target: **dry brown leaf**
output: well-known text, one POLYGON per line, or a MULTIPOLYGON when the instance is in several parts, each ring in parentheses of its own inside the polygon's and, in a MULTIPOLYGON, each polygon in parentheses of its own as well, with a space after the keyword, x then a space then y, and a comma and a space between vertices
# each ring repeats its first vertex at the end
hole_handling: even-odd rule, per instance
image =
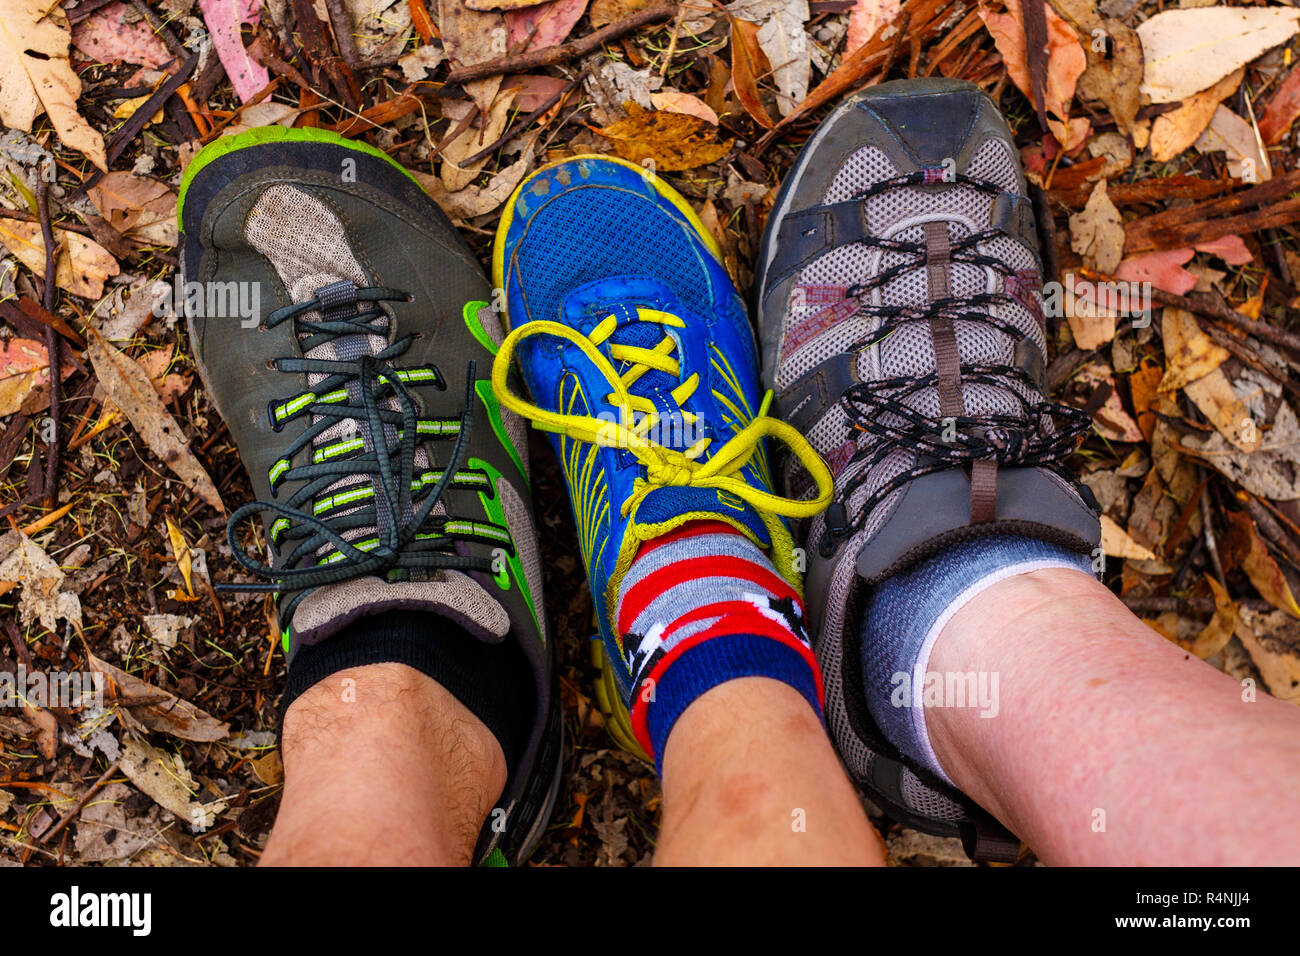
POLYGON ((127 172, 114 171, 109 173, 88 191, 87 195, 103 217, 118 232, 145 243, 166 246, 175 245, 178 239, 176 220, 177 197, 166 184, 153 179, 133 175, 127 172))
POLYGON ((450 216, 460 219, 468 219, 491 212, 503 204, 530 169, 533 161, 532 148, 524 148, 521 158, 509 166, 491 175, 487 185, 470 185, 454 193, 448 192, 439 178, 414 170, 410 171, 439 206, 450 216))
MULTIPOLYGON (((476 179, 490 157, 484 157, 467 166, 461 165, 462 161, 497 141, 505 130, 515 96, 514 91, 506 91, 495 99, 488 114, 486 122, 482 128, 472 125, 449 142, 445 142, 440 156, 442 160, 440 175, 447 191, 453 193, 466 188, 476 179)), ((454 124, 449 136, 458 124, 454 124)))
POLYGON ((0 0, 0 92, 0 121, 4 126, 29 132, 37 115, 44 110, 64 144, 82 153, 99 169, 108 171, 103 137, 77 112, 77 101, 81 93, 81 84, 68 59, 70 35, 67 17, 60 5, 38 0, 0 0))
POLYGON ((1171 394, 1193 381, 1203 377, 1218 369, 1230 355, 1225 349, 1215 344, 1203 330, 1192 314, 1172 306, 1163 310, 1163 338, 1166 356, 1166 369, 1160 385, 1160 391, 1165 394, 1171 394))
POLYGON ((1206 130, 1199 136, 1194 145, 1201 153, 1224 152, 1230 175, 1249 183, 1257 183, 1269 180, 1273 176, 1267 153, 1261 147, 1255 129, 1244 119, 1220 104, 1216 109, 1206 130))
POLYGON ((1187 649, 1200 659, 1205 660, 1222 650, 1234 634, 1239 625, 1239 611, 1237 606, 1220 583, 1210 575, 1203 576, 1214 596, 1215 610, 1213 617, 1187 649))
POLYGON ((628 104, 628 117, 595 132, 610 140, 620 157, 658 171, 677 171, 691 169, 717 161, 730 152, 731 140, 719 144, 714 138, 716 132, 705 120, 679 113, 645 111, 633 104, 628 104))
POLYGON ((1235 633, 1258 670, 1270 694, 1284 701, 1300 704, 1300 627, 1294 619, 1279 611, 1261 613, 1244 608, 1240 612, 1241 624, 1235 633))
MULTIPOLYGON (((1097 182, 1083 210, 1070 216, 1069 223, 1071 238, 1071 248, 1082 256, 1087 266, 1108 274, 1113 273, 1122 259, 1125 235, 1122 219, 1118 210, 1107 194, 1106 180, 1102 179, 1097 182)), ((1096 347, 1080 345, 1081 348, 1096 347)))
POLYGON ((1103 514, 1100 519, 1101 527, 1101 545, 1104 553, 1109 556, 1130 559, 1150 561, 1157 560, 1157 556, 1150 550, 1137 542, 1109 516, 1103 514))
POLYGON ((1146 20, 1137 29, 1144 50, 1145 66, 1142 90, 1155 104, 1179 101, 1211 86, 1223 77, 1296 34, 1300 11, 1286 7, 1244 7, 1214 6, 1208 8, 1167 10, 1146 20))
POLYGON ((1269 551, 1250 516, 1245 512, 1225 511, 1229 527, 1225 563, 1242 570, 1262 597, 1275 607, 1300 620, 1300 610, 1284 575, 1269 551))
MULTIPOLYGON (((108 278, 119 274, 120 268, 115 258, 94 240, 76 233, 53 229, 56 246, 56 285, 75 295, 95 299, 102 297, 104 283, 108 278)), ((46 257, 44 241, 39 223, 0 219, 0 241, 19 261, 36 275, 44 277, 46 257)))
POLYGON ((651 103, 658 110, 675 112, 698 117, 716 127, 719 123, 718 116, 709 106, 695 96, 674 90, 667 90, 650 94, 651 103))
MULTIPOLYGON (((472 9, 459 0, 438 0, 438 24, 445 49, 454 67, 469 66, 506 55, 508 51, 508 31, 504 15, 495 11, 489 12, 472 9)), ((502 82, 501 75, 465 83, 464 89, 484 113, 488 113, 502 82)))
POLYGON ((1138 425, 1149 444, 1157 420, 1152 408, 1159 390, 1159 386, 1164 371, 1156 364, 1145 364, 1129 375, 1130 390, 1137 415, 1138 425))
POLYGON ((225 809, 226 801, 219 799, 205 805, 197 799, 198 786, 178 754, 169 754, 133 737, 127 736, 122 743, 122 752, 119 766, 126 777, 139 789, 160 805, 188 823, 195 833, 211 828, 217 815, 225 809))
POLYGON ((224 506, 212 480, 190 450, 183 431, 164 406, 147 374, 131 359, 103 339, 93 326, 87 325, 87 355, 91 360, 98 380, 107 395, 121 410, 136 431, 150 448, 181 480, 185 485, 211 507, 224 512, 224 506))
MULTIPOLYGON (((1050 131, 1068 152, 1082 143, 1089 127, 1086 119, 1069 120, 1068 129, 1066 125, 1077 83, 1087 66, 1086 55, 1073 28, 1050 6, 1045 6, 1048 40, 1047 74, 1044 101, 1050 131)), ((1003 58, 1008 76, 1027 97, 1033 98, 1027 57, 1023 11, 1020 0, 1006 0, 1007 14, 999 14, 981 7, 979 13, 1003 58)))
POLYGON ((1160 163, 1172 160, 1195 143, 1208 126, 1219 104, 1238 89, 1245 72, 1239 68, 1208 89, 1184 99, 1177 109, 1156 117, 1151 128, 1149 147, 1153 159, 1160 163))
POLYGON ((1283 402, 1279 406, 1274 418, 1267 429, 1260 428, 1262 436, 1258 449, 1252 453, 1239 452, 1217 432, 1203 443, 1192 436, 1184 437, 1183 443, 1195 449, 1204 460, 1231 480, 1256 496, 1275 501, 1288 501, 1300 498, 1300 423, 1288 403, 1283 402))
POLYGON ((758 86, 758 77, 767 75, 771 68, 758 42, 758 26, 736 17, 731 17, 732 79, 737 98, 748 114, 763 127, 771 129, 775 124, 762 102, 758 86))
POLYGON ((655 0, 592 0, 589 11, 589 18, 592 28, 598 29, 609 24, 626 18, 650 6, 655 0))
POLYGON ((131 708, 132 714, 149 729, 183 739, 201 742, 209 742, 223 739, 229 735, 229 724, 220 721, 190 703, 139 678, 133 676, 89 653, 86 660, 92 670, 104 674, 108 684, 115 686, 114 695, 118 698, 148 698, 157 702, 131 708), (156 700, 161 696, 167 699, 156 700))

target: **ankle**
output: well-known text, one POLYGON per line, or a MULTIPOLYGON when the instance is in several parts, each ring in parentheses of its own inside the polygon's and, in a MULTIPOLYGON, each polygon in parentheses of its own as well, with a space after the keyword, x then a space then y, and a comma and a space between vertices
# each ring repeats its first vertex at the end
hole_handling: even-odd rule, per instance
POLYGON ((426 863, 463 864, 469 862, 485 818, 504 788, 508 769, 502 749, 489 729, 444 688, 425 675, 403 664, 379 663, 339 671, 309 688, 291 704, 285 715, 282 745, 286 779, 284 799, 263 863, 426 863))

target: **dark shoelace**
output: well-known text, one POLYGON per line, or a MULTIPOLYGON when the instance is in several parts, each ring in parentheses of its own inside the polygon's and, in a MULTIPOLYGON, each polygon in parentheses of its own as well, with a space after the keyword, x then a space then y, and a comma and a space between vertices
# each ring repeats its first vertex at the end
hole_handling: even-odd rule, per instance
MULTIPOLYGON (((1065 476, 1064 461, 1091 427, 1091 417, 1081 410, 1046 400, 1030 401, 1021 393, 1042 395, 1038 384, 1020 367, 1012 365, 961 365, 961 382, 992 386, 1016 398, 1021 414, 966 415, 937 418, 923 414, 907 401, 926 389, 938 387, 938 371, 922 376, 902 376, 855 384, 846 390, 840 400, 855 429, 864 438, 847 464, 868 463, 838 493, 827 513, 823 549, 834 550, 838 542, 860 531, 874 508, 895 490, 920 477, 983 459, 995 459, 999 465, 1045 467, 1065 476), (894 448, 902 446, 919 453, 918 463, 882 485, 866 499, 853 522, 848 520, 846 504, 872 471, 894 448)), ((848 297, 858 300, 858 313, 883 320, 865 341, 853 345, 852 351, 868 350, 905 324, 936 319, 969 321, 990 326, 1019 343, 1028 337, 1023 330, 990 314, 994 306, 1018 304, 1033 311, 1026 302, 1004 292, 942 298, 922 306, 876 306, 867 301, 868 294, 908 271, 926 267, 926 243, 868 237, 863 244, 910 256, 849 290, 848 297)), ((1006 279, 1018 278, 1003 260, 979 251, 978 245, 1003 234, 990 228, 951 243, 950 262, 993 269, 1006 279)), ((924 170, 876 183, 852 197, 863 202, 890 189, 935 184, 934 172, 924 170)), ((945 181, 994 195, 1002 190, 995 185, 960 174, 945 181)))
MULTIPOLYGON (((227 540, 235 559, 248 571, 275 584, 222 584, 224 590, 266 591, 292 595, 279 611, 286 623, 301 600, 314 589, 371 574, 402 580, 411 569, 453 568, 491 571, 493 560, 454 553, 457 540, 486 540, 512 549, 510 542, 449 529, 448 525, 473 529, 477 524, 432 514, 447 488, 457 483, 473 412, 475 363, 469 361, 464 411, 457 420, 422 421, 408 385, 447 388, 435 366, 399 370, 391 364, 406 351, 417 336, 408 333, 377 352, 354 359, 278 358, 271 364, 280 372, 326 376, 300 395, 267 408, 272 429, 279 431, 291 419, 310 414, 315 420, 290 444, 271 472, 272 497, 285 482, 302 483, 285 501, 254 501, 236 509, 227 523, 227 540), (274 513, 272 544, 283 553, 292 544, 276 568, 249 555, 235 533, 242 520, 274 513), (292 459, 328 429, 342 422, 364 425, 371 449, 357 438, 314 451, 311 464, 292 466, 292 459), (456 437, 446 468, 417 474, 416 451, 427 436, 456 437), (350 507, 328 507, 346 494, 325 491, 342 479, 365 476, 346 490, 360 489, 350 507), (375 533, 350 540, 343 535, 367 527, 375 533), (345 450, 336 456, 328 453, 331 446, 345 450)), ((264 322, 265 329, 293 320, 305 353, 342 336, 387 334, 388 314, 377 304, 383 301, 411 301, 406 292, 386 287, 357 288, 350 282, 323 287, 313 299, 273 310, 264 322), (320 320, 297 323, 302 314, 319 311, 320 320)))

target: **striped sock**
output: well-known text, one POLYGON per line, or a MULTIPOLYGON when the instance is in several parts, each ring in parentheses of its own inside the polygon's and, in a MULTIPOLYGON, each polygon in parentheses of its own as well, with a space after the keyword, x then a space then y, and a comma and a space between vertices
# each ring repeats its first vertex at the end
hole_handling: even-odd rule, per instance
POLYGON ((704 692, 729 680, 753 675, 778 679, 801 692, 820 717, 823 681, 804 629, 802 596, 779 574, 763 550, 724 522, 696 521, 644 544, 621 583, 615 621, 634 677, 629 708, 636 736, 662 773, 662 749, 677 718, 704 692))

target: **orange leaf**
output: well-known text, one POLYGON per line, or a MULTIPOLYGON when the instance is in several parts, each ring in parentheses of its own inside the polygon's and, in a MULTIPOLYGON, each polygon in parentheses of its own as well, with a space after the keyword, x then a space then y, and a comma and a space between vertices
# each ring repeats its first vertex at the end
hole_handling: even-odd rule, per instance
POLYGON ((1237 564, 1246 574, 1260 595, 1272 605, 1296 618, 1300 618, 1300 609, 1282 572, 1269 552, 1252 519, 1244 512, 1229 512, 1225 513, 1229 524, 1229 540, 1231 557, 1236 559, 1237 564))
POLYGON ((771 71, 770 65, 758 42, 758 26, 747 21, 731 17, 732 72, 733 82, 738 100, 753 119, 765 128, 771 129, 775 124, 763 105, 757 84, 758 77, 771 71))

